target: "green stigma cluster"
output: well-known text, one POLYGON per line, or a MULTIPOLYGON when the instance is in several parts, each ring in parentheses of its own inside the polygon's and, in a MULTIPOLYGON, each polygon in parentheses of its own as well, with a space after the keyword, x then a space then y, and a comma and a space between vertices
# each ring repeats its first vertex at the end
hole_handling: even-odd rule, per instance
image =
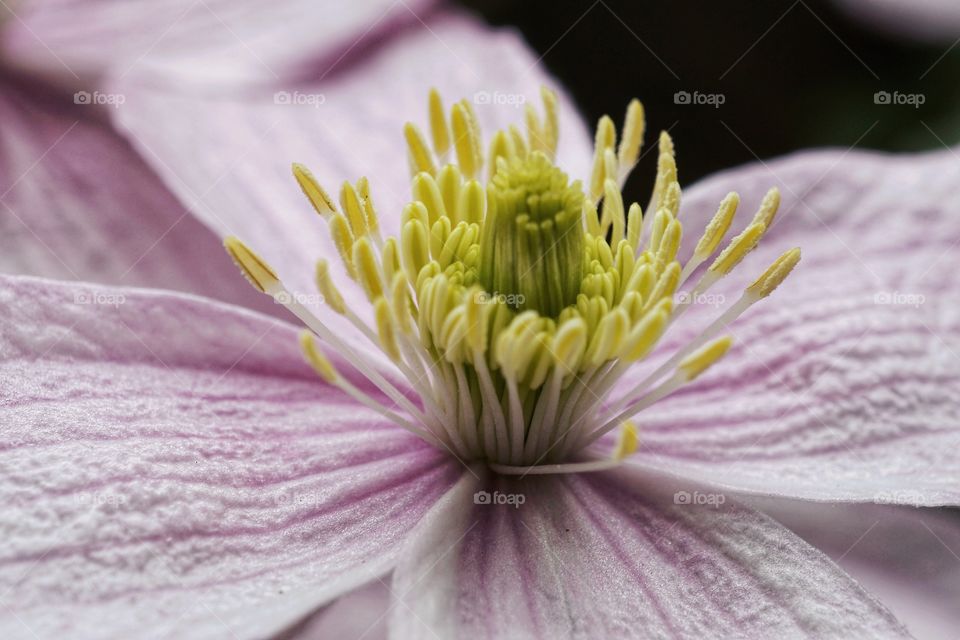
POLYGON ((488 186, 488 203, 481 234, 481 282, 486 291, 508 296, 516 309, 536 311, 547 317, 557 317, 563 309, 575 303, 580 290, 584 263, 584 232, 582 224, 583 193, 580 182, 569 183, 566 174, 552 164, 544 153, 537 151, 522 157, 498 158, 496 170, 488 186))

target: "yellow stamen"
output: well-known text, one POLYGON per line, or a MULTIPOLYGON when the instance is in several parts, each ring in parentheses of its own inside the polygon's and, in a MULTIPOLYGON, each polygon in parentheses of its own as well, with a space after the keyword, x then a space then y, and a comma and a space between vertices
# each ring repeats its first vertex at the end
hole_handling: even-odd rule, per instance
POLYGON ((407 143, 409 160, 411 169, 411 174, 415 175, 420 172, 425 172, 431 175, 435 174, 436 168, 426 142, 418 128, 413 123, 407 123, 404 128, 404 133, 407 143))
POLYGON ((398 243, 394 237, 389 237, 383 244, 381 251, 382 268, 384 276, 384 282, 388 283, 392 281, 395 275, 401 268, 398 243))
POLYGON ((798 248, 793 248, 784 253, 752 284, 747 289, 747 291, 759 297, 767 297, 783 282, 800 260, 802 251, 798 248))
POLYGON ((476 352, 484 352, 487 348, 487 321, 488 315, 483 292, 479 287, 475 287, 465 301, 466 340, 470 349, 476 352))
POLYGON ((740 235, 736 236, 710 266, 709 270, 720 275, 726 275, 743 260, 746 255, 755 248, 766 230, 766 226, 761 222, 750 224, 740 235))
POLYGON ((616 460, 621 460, 633 454, 637 450, 639 441, 637 427, 633 421, 625 421, 620 431, 616 447, 612 457, 616 460))
POLYGON ((404 271, 399 271, 394 276, 391 285, 391 296, 392 310, 398 324, 399 329, 406 335, 410 335, 413 331, 413 326, 411 322, 411 314, 412 302, 410 298, 409 288, 409 284, 404 271))
POLYGON ((613 150, 616 140, 616 132, 614 123, 609 116, 603 115, 598 122, 595 137, 595 145, 593 167, 590 183, 590 199, 597 202, 603 193, 605 178, 616 178, 606 174, 606 150, 613 150))
POLYGON ((587 346, 588 328, 583 319, 575 318, 563 323, 554 338, 552 349, 553 355, 558 366, 564 371, 570 373, 576 371, 579 367, 587 346))
POLYGON ((710 343, 681 361, 678 366, 678 370, 684 377, 686 381, 691 381, 700 375, 726 354, 732 344, 733 340, 731 336, 724 336, 710 343))
POLYGON ((318 214, 325 218, 336 213, 336 208, 329 196, 320 185, 304 165, 297 163, 293 163, 292 168, 293 173, 301 189, 312 205, 318 214))
POLYGON ((436 181, 444 208, 453 221, 459 222, 461 215, 458 209, 458 204, 459 196, 462 186, 463 178, 458 168, 454 165, 448 164, 441 168, 436 178, 436 181))
POLYGON ((280 281, 271 267, 241 241, 232 235, 224 239, 224 246, 237 266, 241 269, 242 273, 251 284, 262 293, 269 293, 280 281))
POLYGON ((643 218, 642 209, 638 203, 632 203, 628 211, 627 218, 627 240, 633 248, 639 247, 640 237, 642 232, 643 218))
POLYGON ((482 155, 479 136, 479 128, 474 119, 467 103, 461 102, 455 104, 452 109, 451 118, 453 141, 458 163, 462 173, 469 178, 476 177, 482 166, 482 155))
POLYGON ((391 309, 389 303, 382 297, 376 299, 374 306, 376 323, 381 344, 386 354, 395 362, 399 362, 401 357, 395 334, 391 317, 391 309))
POLYGON ((724 198, 715 214, 707 226, 694 251, 694 256, 702 260, 708 258, 719 246, 732 223, 739 203, 739 195, 732 191, 724 198))
POLYGON ((508 161, 516 155, 514 150, 512 141, 504 131, 498 131, 493 137, 488 155, 489 169, 488 169, 491 179, 496 172, 498 160, 501 158, 508 161))
POLYGON ((332 238, 346 270, 352 279, 356 279, 356 271, 354 266, 352 257, 353 247, 353 235, 345 218, 341 215, 330 216, 328 221, 332 238))
POLYGON ((666 327, 669 315, 668 311, 661 309, 645 316, 632 329, 624 341, 624 349, 621 357, 628 362, 636 361, 646 356, 658 341, 666 327))
POLYGON ((360 238, 354 243, 352 256, 359 281, 371 302, 382 296, 383 293, 377 261, 373 248, 367 238, 360 238))
POLYGON ((678 220, 672 219, 667 225, 661 237, 659 246, 657 250, 657 262, 660 264, 667 264, 673 261, 677 255, 682 237, 682 225, 678 220))
POLYGON ((439 220, 447 216, 447 212, 444 203, 439 186, 431 175, 427 173, 419 173, 413 178, 412 189, 414 197, 417 201, 422 203, 428 212, 428 219, 431 226, 439 220))
POLYGON ((778 210, 780 203, 780 192, 776 187, 772 187, 765 195, 757 212, 752 221, 754 223, 762 223, 768 228, 770 227, 778 210))
POLYGON ((667 185, 667 188, 663 198, 661 206, 670 212, 672 216, 676 217, 679 212, 681 196, 681 190, 678 182, 674 181, 667 185))
POLYGON ((315 279, 317 287, 321 294, 324 298, 324 302, 332 308, 337 313, 343 315, 346 311, 345 303, 339 291, 334 284, 329 272, 329 267, 328 263, 324 258, 317 261, 315 273, 315 279))
POLYGON ((588 348, 585 357, 586 362, 591 366, 597 366, 612 359, 623 343, 629 330, 630 321, 628 313, 621 307, 603 316, 588 348))
POLYGON ((666 131, 662 131, 659 140, 659 153, 656 178, 651 203, 654 208, 658 209, 662 207, 666 190, 672 182, 678 182, 674 145, 672 139, 666 131))
POLYGON ((509 135, 512 141, 517 157, 526 157, 529 151, 528 146, 520 130, 514 125, 510 125, 508 128, 509 135))
POLYGON ((528 104, 525 107, 525 120, 529 145, 531 151, 536 151, 545 152, 547 146, 544 132, 540 123, 537 114, 532 105, 528 104))
POLYGON ((347 182, 344 182, 341 188, 340 197, 341 207, 350 225, 352 233, 355 237, 362 237, 368 232, 366 214, 361 203, 359 195, 354 186, 347 182))
POLYGON ((366 226, 369 233, 378 233, 379 225, 378 218, 371 196, 368 181, 366 177, 361 177, 356 184, 356 189, 361 201, 365 215, 366 221, 366 226))
POLYGON ((486 192, 480 183, 475 180, 470 180, 464 184, 459 194, 458 205, 458 210, 464 222, 471 223, 480 224, 483 220, 485 214, 486 204, 486 192))
POLYGON ((431 89, 429 93, 429 112, 430 128, 434 149, 439 156, 444 156, 447 152, 450 146, 450 135, 444 112, 441 96, 436 89, 431 89))
POLYGON ((300 346, 306 360, 320 377, 330 384, 336 384, 338 377, 336 370, 332 364, 322 351, 316 344, 313 335, 310 331, 303 330, 300 334, 300 346))
POLYGON ((557 99, 556 93, 544 86, 541 86, 541 95, 545 112, 543 129, 543 133, 545 141, 545 152, 552 161, 554 159, 557 147, 559 135, 559 119, 557 99))
POLYGON ((635 98, 629 102, 625 117, 621 140, 618 149, 618 163, 622 171, 629 171, 637 162, 642 145, 645 131, 645 119, 644 110, 641 102, 635 98))

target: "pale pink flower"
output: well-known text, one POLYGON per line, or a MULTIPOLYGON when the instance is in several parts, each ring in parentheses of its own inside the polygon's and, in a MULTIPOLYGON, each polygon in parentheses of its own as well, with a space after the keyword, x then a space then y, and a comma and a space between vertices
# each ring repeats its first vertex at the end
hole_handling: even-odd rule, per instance
MULTIPOLYGON (((220 250, 217 235, 239 235, 254 244, 294 290, 309 292, 314 259, 334 251, 288 172, 291 160, 307 163, 326 182, 370 176, 385 227, 395 226, 408 191, 401 122, 420 119, 427 88, 436 84, 449 97, 496 91, 533 98, 545 77, 517 36, 444 11, 393 13, 393 28, 317 80, 350 44, 346 37, 313 56, 295 56, 306 36, 290 37, 291 51, 257 55, 288 78, 275 87, 232 57, 209 79, 182 46, 156 55, 145 72, 122 73, 145 45, 128 39, 135 23, 93 33, 116 38, 124 55, 106 56, 71 30, 88 3, 77 1, 10 24, 22 61, 47 45, 57 54, 34 70, 77 64, 106 93, 126 98, 104 124, 83 118, 5 78, 3 144, 3 266, 16 274, 0 278, 0 366, 2 370, 0 636, 12 638, 259 638, 311 633, 304 620, 362 586, 379 579, 392 595, 386 625, 394 637, 897 637, 955 629, 957 612, 917 612, 916 593, 935 603, 957 599, 960 540, 954 514, 912 507, 956 506, 960 497, 960 325, 958 161, 952 152, 905 156, 820 150, 731 170, 686 189, 681 211, 687 229, 702 229, 727 191, 738 189, 746 209, 755 208, 771 184, 783 191, 782 210, 763 244, 743 262, 740 272, 759 273, 787 246, 803 246, 805 262, 789 281, 731 327, 738 344, 708 375, 642 413, 642 444, 627 466, 597 474, 480 479, 445 452, 431 447, 318 380, 297 351, 297 328, 262 297, 254 298, 220 250), (526 497, 521 507, 474 504, 479 488, 526 497), (324 97, 289 105, 274 96, 277 90, 324 97), (197 89, 220 77, 228 80, 205 94, 197 89), (907 597, 896 591, 896 579, 910 581, 907 597), (831 502, 836 527, 822 523, 831 502), (54 278, 98 280, 108 285, 60 281, 54 278), (177 288, 180 293, 113 284, 177 288), (292 85, 287 68, 306 78, 292 85)), ((576 176, 589 173, 589 136, 563 95, 559 163, 576 176)), ((519 119, 521 111, 493 104, 476 110, 486 131, 519 119)), ((688 339, 693 328, 680 324, 658 348, 665 355, 688 339)), ((715 292, 733 300, 747 281, 723 280, 715 292)), ((339 27, 357 33, 380 14, 374 11, 339 27)), ((321 16, 298 25, 295 33, 324 24, 321 16)), ((317 313, 332 324, 339 320, 318 304, 317 313)))

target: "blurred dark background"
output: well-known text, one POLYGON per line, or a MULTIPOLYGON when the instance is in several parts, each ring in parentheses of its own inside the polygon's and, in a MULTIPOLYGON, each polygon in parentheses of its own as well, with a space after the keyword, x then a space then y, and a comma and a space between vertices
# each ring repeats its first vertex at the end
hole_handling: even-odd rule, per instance
MULTIPOLYGON (((685 184, 720 169, 813 146, 852 147, 897 151, 933 149, 955 144, 960 138, 960 47, 951 42, 924 43, 871 30, 824 0, 683 0, 659 2, 609 0, 566 2, 531 0, 523 2, 462 0, 463 4, 495 24, 517 26, 551 72, 567 87, 590 122, 608 112, 619 126, 628 100, 635 96, 643 100, 648 119, 647 150, 660 129, 668 129, 676 141, 681 179, 685 184)), ((627 185, 628 197, 639 199, 647 192, 655 169, 656 153, 647 154, 627 185)))

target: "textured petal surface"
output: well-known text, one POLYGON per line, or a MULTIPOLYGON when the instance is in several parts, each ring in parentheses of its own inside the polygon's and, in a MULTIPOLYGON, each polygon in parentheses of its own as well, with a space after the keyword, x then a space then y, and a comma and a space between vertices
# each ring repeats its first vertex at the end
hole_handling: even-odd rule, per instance
POLYGON ((331 599, 388 571, 407 532, 463 470, 436 451, 357 406, 317 380, 298 359, 294 329, 278 321, 199 299, 128 289, 110 289, 24 278, 4 278, 0 287, 0 375, 4 381, 0 410, 0 500, 0 536, 5 540, 0 558, 0 636, 7 638, 263 637, 331 599))
MULTIPOLYGON (((197 191, 205 194, 204 205, 193 212, 220 234, 233 233, 250 242, 296 291, 312 292, 313 263, 320 255, 330 258, 346 297, 362 310, 365 294, 340 271, 340 261, 328 236, 327 225, 314 213, 290 173, 291 162, 305 163, 335 199, 341 183, 367 175, 385 234, 398 228, 401 208, 409 199, 409 174, 402 125, 410 119, 426 130, 428 89, 436 85, 446 100, 471 99, 479 92, 527 101, 539 100, 539 86, 547 79, 518 35, 507 31, 494 32, 461 15, 435 14, 425 28, 402 32, 376 47, 346 72, 286 91, 278 104, 272 91, 238 98, 204 99, 127 82, 117 85, 128 101, 115 112, 115 120, 176 193, 187 203, 197 191)), ((568 99, 561 103, 561 156, 579 161, 566 168, 574 175, 583 175, 590 159, 589 140, 568 99)), ((479 101, 474 107, 486 134, 507 123, 522 124, 523 110, 479 101)))
POLYGON ((435 506, 460 526, 437 533, 433 512, 423 520, 395 571, 392 631, 397 638, 448 637, 491 638, 636 638, 903 637, 907 635, 893 617, 827 558, 778 524, 752 510, 727 502, 718 506, 679 505, 650 478, 586 474, 578 476, 528 478, 521 481, 496 480, 489 487, 492 502, 505 495, 522 495, 526 500, 518 507, 492 504, 474 505, 470 493, 456 489, 435 506), (423 537, 432 537, 431 544, 420 544, 423 537))
POLYGON ((960 610, 956 605, 960 600, 960 512, 942 509, 919 509, 878 505, 827 504, 759 498, 751 499, 751 503, 773 517, 829 556, 868 590, 879 598, 916 637, 928 640, 953 640, 960 626, 960 610))
MULTIPOLYGON (((804 259, 786 283, 729 328, 737 343, 729 356, 691 386, 639 415, 643 443, 637 461, 727 487, 821 500, 854 500, 934 505, 960 502, 960 278, 960 221, 955 213, 960 209, 960 163, 952 152, 912 156, 824 152, 800 155, 726 172, 691 188, 684 198, 685 229, 700 230, 726 192, 737 188, 744 200, 739 225, 746 224, 767 188, 778 184, 784 196, 780 214, 758 250, 712 292, 732 303, 746 285, 787 247, 802 246, 804 259)), ((690 311, 665 342, 661 354, 685 341, 697 326, 720 311, 703 303, 690 311)), ((686 251, 700 233, 687 231, 686 251)), ((639 367, 631 376, 635 381, 646 372, 639 367)))
POLYGON ((888 32, 921 40, 931 40, 945 42, 953 42, 960 34, 960 5, 950 0, 916 0, 909 2, 900 2, 896 0, 836 0, 839 6, 863 22, 888 32))
POLYGON ((292 630, 284 640, 324 640, 332 637, 338 640, 385 640, 389 637, 388 630, 388 613, 390 605, 390 576, 384 576, 342 597, 319 613, 292 630))
POLYGON ((0 272, 127 285, 158 287, 196 293, 276 314, 281 310, 243 281, 221 247, 219 238, 190 215, 123 138, 92 117, 91 106, 74 105, 68 96, 52 95, 3 77, 0 86, 0 188, 0 272))
POLYGON ((236 84, 262 81, 271 82, 295 72, 310 57, 328 69, 339 62, 365 38, 378 38, 406 23, 412 23, 434 2, 427 0, 400 2, 373 0, 346 3, 291 0, 270 3, 269 9, 256 0, 166 0, 151 3, 148 11, 140 4, 119 0, 38 0, 2 10, 16 13, 7 19, 3 40, 6 56, 22 68, 75 82, 89 82, 104 74, 148 76, 151 80, 181 87, 192 82, 196 88, 215 89, 236 84))

